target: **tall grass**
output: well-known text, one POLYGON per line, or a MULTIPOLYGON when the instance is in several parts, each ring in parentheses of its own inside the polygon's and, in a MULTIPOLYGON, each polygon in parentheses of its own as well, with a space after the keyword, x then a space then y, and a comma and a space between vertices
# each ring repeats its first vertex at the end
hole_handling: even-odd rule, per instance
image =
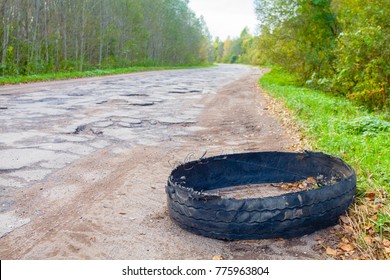
MULTIPOLYGON (((362 214, 352 210, 350 212, 351 220, 355 219, 359 216, 359 223, 363 228, 355 231, 357 240, 363 240, 369 229, 373 230, 383 238, 390 238, 390 209, 387 195, 390 191, 390 115, 386 112, 378 113, 370 112, 364 108, 353 104, 344 98, 305 88, 298 86, 295 77, 279 68, 274 68, 271 72, 263 76, 258 83, 273 97, 283 102, 292 112, 295 119, 306 138, 314 149, 340 157, 356 169, 357 177, 357 187, 358 191, 356 205, 350 209, 365 209, 362 214), (360 208, 359 205, 366 205, 360 208)), ((368 244, 359 244, 362 250, 367 249, 368 244)), ((383 253, 372 257, 382 258, 387 254, 383 253)))

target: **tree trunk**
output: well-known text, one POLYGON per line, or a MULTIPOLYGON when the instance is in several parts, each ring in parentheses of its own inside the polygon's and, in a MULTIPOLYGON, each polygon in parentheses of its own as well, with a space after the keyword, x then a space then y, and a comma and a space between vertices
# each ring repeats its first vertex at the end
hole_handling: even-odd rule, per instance
POLYGON ((99 52, 99 58, 98 60, 99 68, 102 68, 102 62, 104 43, 104 36, 105 34, 104 25, 103 8, 104 10, 103 4, 103 0, 101 0, 100 3, 99 12, 100 10, 100 19, 99 17, 100 25, 100 33, 99 52))
POLYGON ((83 71, 84 62, 85 56, 85 47, 86 37, 85 33, 86 21, 85 11, 86 7, 86 0, 83 0, 82 6, 81 25, 81 29, 80 48, 80 60, 79 71, 83 71))
POLYGON ((49 49, 48 30, 48 22, 49 20, 48 15, 49 9, 48 2, 45 2, 44 5, 44 24, 45 42, 45 57, 46 67, 46 71, 50 69, 48 69, 50 58, 49 53, 49 49))
POLYGON ((7 1, 6 0, 3 4, 2 10, 3 12, 2 19, 3 17, 3 33, 2 48, 2 52, 1 63, 2 69, 4 69, 6 65, 7 53, 9 37, 9 31, 8 33, 9 27, 9 9, 7 3, 7 1))
POLYGON ((66 1, 64 0, 65 1, 61 1, 61 10, 63 25, 63 52, 64 60, 67 61, 68 59, 67 40, 67 16, 68 10, 66 5, 66 1))

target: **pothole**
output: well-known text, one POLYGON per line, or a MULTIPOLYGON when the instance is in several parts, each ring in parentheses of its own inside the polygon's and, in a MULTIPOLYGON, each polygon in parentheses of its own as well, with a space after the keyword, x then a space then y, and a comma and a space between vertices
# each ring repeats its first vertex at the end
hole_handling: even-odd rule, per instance
POLYGON ((37 102, 50 104, 51 105, 61 105, 65 104, 65 100, 60 98, 55 98, 47 97, 49 98, 44 98, 37 101, 37 102))
POLYGON ((133 97, 148 97, 148 95, 146 94, 128 93, 130 94, 120 94, 120 96, 133 97))
POLYGON ((92 134, 100 136, 103 135, 103 132, 99 130, 91 128, 90 125, 79 125, 75 130, 75 131, 70 134, 75 134, 77 135, 83 133, 92 133, 92 134))
POLYGON ((134 106, 140 106, 144 107, 148 106, 152 106, 156 103, 155 102, 151 102, 145 101, 147 102, 134 102, 129 104, 129 105, 134 106))

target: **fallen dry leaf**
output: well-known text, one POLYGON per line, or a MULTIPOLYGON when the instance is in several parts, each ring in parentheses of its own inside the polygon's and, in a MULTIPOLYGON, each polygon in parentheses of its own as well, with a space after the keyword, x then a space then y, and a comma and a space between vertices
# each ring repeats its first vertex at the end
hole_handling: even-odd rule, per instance
POLYGON ((351 235, 355 234, 355 232, 353 228, 353 227, 345 225, 344 224, 343 229, 345 232, 346 233, 351 235))
POLYGON ((372 237, 370 236, 366 236, 365 235, 364 240, 367 244, 368 245, 372 245, 372 237))
POLYGON ((365 225, 365 229, 368 230, 372 229, 375 225, 372 223, 370 222, 365 225))
POLYGON ((374 239, 376 242, 381 243, 382 243, 382 239, 378 236, 377 235, 374 239))
POLYGON ((386 199, 380 198, 375 198, 374 203, 376 205, 380 205, 382 208, 384 203, 385 204, 386 203, 386 199))
POLYGON ((383 204, 376 204, 375 206, 374 204, 374 209, 375 213, 379 212, 384 206, 383 204))
POLYGON ((338 251, 329 247, 327 247, 326 250, 326 254, 332 256, 336 256, 338 255, 338 251))
POLYGON ((349 238, 343 237, 342 239, 342 243, 343 242, 347 244, 348 244, 351 242, 347 239, 349 238))
POLYGON ((313 177, 308 177, 306 181, 310 184, 317 184, 317 180, 313 177))
POLYGON ((368 193, 364 196, 369 200, 374 200, 374 199, 376 195, 375 193, 371 192, 372 193, 368 193))
POLYGON ((350 224, 350 219, 348 217, 344 216, 340 216, 340 220, 345 224, 350 224))
POLYGON ((384 238, 382 242, 385 247, 390 248, 390 241, 388 239, 384 238))
POLYGON ((350 252, 354 250, 356 248, 351 244, 347 244, 343 242, 340 242, 338 245, 338 247, 344 251, 345 252, 350 252))

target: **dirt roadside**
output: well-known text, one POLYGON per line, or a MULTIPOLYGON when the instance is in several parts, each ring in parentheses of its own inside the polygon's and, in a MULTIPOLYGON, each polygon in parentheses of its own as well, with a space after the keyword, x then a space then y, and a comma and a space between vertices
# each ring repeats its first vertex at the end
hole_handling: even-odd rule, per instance
POLYGON ((215 256, 221 256, 225 259, 325 259, 326 255, 322 253, 316 240, 330 234, 328 229, 306 236, 289 240, 281 239, 227 242, 197 236, 180 229, 168 218, 166 206, 165 184, 169 174, 174 166, 184 161, 198 158, 205 154, 209 156, 226 153, 249 151, 282 150, 295 150, 299 144, 299 135, 282 127, 280 118, 271 113, 271 104, 258 87, 256 83, 260 74, 258 70, 222 88, 216 95, 206 96, 199 105, 205 107, 196 124, 177 124, 167 129, 177 132, 184 126, 193 130, 192 135, 175 133, 166 141, 158 146, 153 145, 129 147, 120 143, 107 147, 80 159, 65 168, 51 174, 44 182, 38 183, 27 190, 18 193, 16 208, 20 217, 34 217, 29 223, 17 229, 0 239, 0 259, 211 259, 215 256))

